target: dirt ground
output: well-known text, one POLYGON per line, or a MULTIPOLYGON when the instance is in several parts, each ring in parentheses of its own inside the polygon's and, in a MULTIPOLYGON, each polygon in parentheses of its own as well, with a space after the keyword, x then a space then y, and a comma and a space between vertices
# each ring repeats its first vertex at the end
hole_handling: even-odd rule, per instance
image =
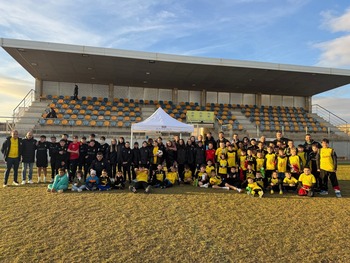
MULTIPOLYGON (((300 197, 290 193, 282 195, 266 193, 262 199, 233 191, 197 188, 187 185, 182 185, 167 189, 155 189, 148 195, 142 192, 134 194, 126 190, 116 190, 105 192, 93 192, 53 194, 46 192, 46 183, 21 186, 11 186, 0 189, 0 234, 0 262, 187 262, 350 262, 349 232, 350 226, 350 166, 342 165, 339 169, 338 176, 342 190, 343 198, 336 198, 332 189, 328 196, 300 197)), ((3 168, 0 177, 3 181, 3 168)))

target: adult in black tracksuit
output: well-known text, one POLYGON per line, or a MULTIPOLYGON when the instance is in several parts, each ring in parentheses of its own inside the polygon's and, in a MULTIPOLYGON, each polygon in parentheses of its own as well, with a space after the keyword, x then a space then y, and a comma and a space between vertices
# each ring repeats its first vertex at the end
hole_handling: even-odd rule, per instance
POLYGON ((185 143, 183 139, 180 139, 177 148, 177 156, 178 172, 181 179, 183 181, 184 177, 183 179, 184 171, 184 167, 187 162, 187 151, 185 143))
POLYGON ((109 154, 108 154, 110 166, 111 172, 111 178, 115 178, 116 176, 117 158, 117 144, 116 139, 112 139, 111 142, 111 144, 109 148, 109 154))
POLYGON ((58 150, 58 152, 56 162, 56 170, 61 169, 59 168, 68 169, 68 166, 69 154, 67 151, 68 146, 66 145, 66 141, 63 139, 61 139, 59 143, 58 150))
POLYGON ((97 152, 97 150, 95 146, 95 141, 90 141, 88 145, 87 152, 85 158, 84 174, 85 178, 90 171, 91 170, 89 170, 92 163, 96 158, 97 152))
POLYGON ((166 165, 168 170, 170 170, 170 167, 173 166, 177 159, 177 149, 175 145, 171 141, 167 141, 166 145, 165 154, 166 165))
POLYGON ((152 153, 151 150, 146 141, 145 140, 142 144, 142 147, 140 149, 140 161, 139 165, 144 167, 148 169, 149 169, 150 163, 152 157, 152 153))
POLYGON ((125 146, 125 142, 124 137, 119 137, 117 147, 117 159, 118 171, 122 171, 122 166, 123 168, 122 162, 123 164, 122 157, 122 150, 125 146))
POLYGON ((18 185, 18 170, 21 156, 22 148, 22 139, 18 137, 18 132, 17 130, 13 130, 10 137, 7 137, 2 146, 1 151, 3 153, 4 159, 6 163, 6 169, 4 179, 4 187, 7 186, 10 171, 13 167, 14 173, 14 177, 13 184, 18 185), (15 150, 15 154, 11 155, 10 156, 10 151, 13 146, 15 150))
POLYGON ((198 170, 202 164, 206 164, 206 152, 201 141, 199 141, 198 144, 195 149, 195 159, 196 169, 198 170))
POLYGON ((32 183, 33 167, 34 167, 35 157, 35 153, 37 146, 37 142, 38 141, 33 138, 33 134, 32 132, 28 132, 26 136, 22 141, 22 184, 25 184, 26 180, 26 176, 27 168, 29 171, 28 178, 28 182, 32 183))
POLYGON ((195 174, 196 165, 195 164, 195 152, 196 148, 195 144, 192 143, 190 139, 189 138, 186 145, 187 163, 189 165, 190 169, 191 170, 193 175, 195 174))
POLYGON ((132 179, 135 179, 136 177, 135 168, 139 168, 140 163, 141 159, 141 155, 139 146, 138 142, 135 142, 134 144, 134 148, 132 150, 132 160, 131 167, 132 175, 132 179))
POLYGON ((56 166, 58 151, 59 143, 56 142, 56 137, 54 136, 51 137, 51 141, 49 144, 49 152, 51 171, 51 182, 53 182, 53 180, 56 174, 58 174, 58 170, 57 170, 56 166))
POLYGON ((101 177, 102 171, 105 170, 106 170, 108 175, 110 172, 110 166, 108 160, 107 160, 103 157, 103 153, 102 152, 98 152, 95 159, 92 162, 89 168, 90 171, 91 169, 96 171, 96 175, 99 177, 101 177))
POLYGON ((123 147, 121 153, 121 158, 122 162, 124 179, 126 182, 126 177, 128 174, 128 178, 130 184, 131 182, 131 171, 130 173, 131 164, 133 156, 132 151, 130 147, 130 143, 126 141, 124 149, 123 147))
POLYGON ((102 152, 105 160, 108 160, 109 158, 109 151, 110 145, 104 141, 106 140, 105 136, 101 136, 100 141, 100 146, 99 144, 98 152, 102 152))

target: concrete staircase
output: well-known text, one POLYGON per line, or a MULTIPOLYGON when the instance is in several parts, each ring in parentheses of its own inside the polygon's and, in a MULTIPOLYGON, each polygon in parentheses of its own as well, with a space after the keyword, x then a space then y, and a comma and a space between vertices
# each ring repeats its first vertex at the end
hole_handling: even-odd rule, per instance
POLYGON ((251 123, 249 119, 243 114, 242 113, 239 109, 234 109, 236 110, 231 110, 232 115, 235 115, 237 120, 239 123, 239 124, 243 126, 243 131, 239 133, 242 133, 246 135, 250 138, 256 137, 257 135, 257 130, 255 125, 251 123))
POLYGON ((318 115, 314 113, 310 113, 309 115, 310 115, 317 120, 317 121, 321 123, 325 123, 329 128, 331 133, 332 133, 338 137, 346 139, 349 139, 349 136, 343 131, 342 131, 335 126, 318 115))
POLYGON ((38 122, 45 110, 48 106, 48 102, 44 101, 45 102, 37 101, 33 101, 31 106, 30 106, 25 110, 23 114, 18 120, 18 121, 15 126, 15 129, 18 130, 19 134, 25 135, 28 131, 33 130, 35 126, 38 122))

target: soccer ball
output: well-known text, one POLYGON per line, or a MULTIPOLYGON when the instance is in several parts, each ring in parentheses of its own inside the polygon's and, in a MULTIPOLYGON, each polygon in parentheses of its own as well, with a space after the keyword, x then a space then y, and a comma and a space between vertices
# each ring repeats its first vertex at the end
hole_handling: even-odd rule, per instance
POLYGON ((157 156, 160 157, 163 155, 163 151, 162 150, 158 150, 157 152, 157 156))

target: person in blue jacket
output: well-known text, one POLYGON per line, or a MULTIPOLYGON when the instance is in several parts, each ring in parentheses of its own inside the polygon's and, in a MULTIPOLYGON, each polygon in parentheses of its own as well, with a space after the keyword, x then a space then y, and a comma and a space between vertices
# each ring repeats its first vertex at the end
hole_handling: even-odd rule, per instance
POLYGON ((55 192, 60 193, 64 192, 63 191, 68 189, 69 179, 68 174, 67 174, 65 169, 61 168, 59 169, 59 173, 55 176, 54 181, 53 183, 48 185, 48 190, 46 191, 50 192, 55 193, 55 192))

